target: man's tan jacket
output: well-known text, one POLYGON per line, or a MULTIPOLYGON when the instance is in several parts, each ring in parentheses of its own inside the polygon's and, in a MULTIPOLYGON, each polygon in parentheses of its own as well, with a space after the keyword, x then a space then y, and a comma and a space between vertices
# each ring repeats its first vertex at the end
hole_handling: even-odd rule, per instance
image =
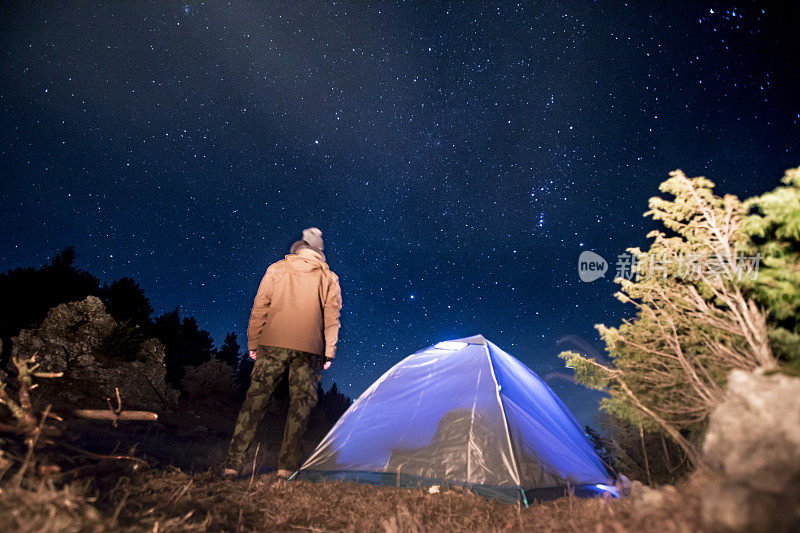
POLYGON ((269 266, 257 292, 250 318, 248 332, 248 350, 254 350, 260 345, 288 348, 334 358, 340 325, 341 294, 338 278, 329 268, 321 256, 312 250, 304 249, 269 266))

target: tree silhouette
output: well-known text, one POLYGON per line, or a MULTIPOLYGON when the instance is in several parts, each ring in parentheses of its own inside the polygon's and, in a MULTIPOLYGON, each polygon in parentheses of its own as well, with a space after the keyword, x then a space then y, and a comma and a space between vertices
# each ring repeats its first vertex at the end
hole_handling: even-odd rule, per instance
POLYGON ((108 312, 119 322, 129 321, 143 328, 148 328, 152 325, 150 317, 153 311, 152 307, 143 290, 136 281, 129 277, 124 277, 109 284, 104 285, 101 291, 101 298, 106 306, 108 312))
POLYGON ((217 358, 231 366, 234 370, 238 369, 242 357, 241 348, 238 343, 237 334, 234 332, 230 332, 226 336, 222 345, 217 353, 217 358))
POLYGON ((173 311, 157 317, 153 326, 153 331, 156 337, 165 345, 165 362, 167 369, 167 380, 175 386, 179 386, 186 366, 198 366, 212 358, 214 354, 213 341, 209 333, 199 328, 196 320, 192 317, 184 317, 181 321, 178 308, 173 311))
POLYGON ((613 453, 613 443, 591 427, 587 425, 584 428, 585 433, 599 457, 606 467, 615 472, 615 461, 613 453))
POLYGON ((244 353, 240 361, 236 374, 237 383, 239 387, 239 395, 238 399, 242 400, 250 385, 250 375, 254 366, 254 360, 251 359, 247 353, 244 353))
POLYGON ((17 268, 0 275, 0 293, 3 299, 0 309, 0 337, 3 341, 3 361, 8 356, 11 346, 10 339, 24 329, 36 327, 42 322, 50 308, 66 302, 81 300, 92 294, 97 295, 99 291, 99 282, 94 276, 73 266, 75 255, 74 247, 69 246, 54 256, 50 263, 38 269, 30 268, 17 268))
POLYGON ((177 307, 174 311, 163 314, 155 319, 153 327, 153 332, 156 338, 161 341, 165 349, 165 363, 167 371, 166 379, 171 384, 177 386, 183 376, 180 360, 180 351, 181 347, 180 334, 180 324, 179 310, 177 307))
POLYGON ((51 267, 59 269, 71 268, 77 256, 73 246, 69 245, 56 254, 51 261, 51 267))
MULTIPOLYGON (((4 342, 0 364, 5 364, 11 349, 11 338, 24 329, 38 327, 52 307, 71 301, 82 300, 91 295, 100 296, 109 313, 119 324, 109 342, 108 353, 115 353, 114 360, 128 361, 136 352, 135 348, 145 336, 155 336, 165 345, 167 380, 175 386, 179 385, 185 366, 197 366, 211 359, 215 353, 211 335, 199 327, 194 317, 180 317, 178 308, 151 321, 152 307, 143 290, 133 278, 125 277, 101 287, 97 278, 74 267, 76 255, 74 248, 69 246, 57 253, 50 262, 37 269, 31 267, 14 269, 0 275, 0 294, 3 298, 0 308, 0 338, 4 342)), ((235 334, 229 334, 221 349, 221 355, 233 368, 242 367, 237 377, 249 384, 249 374, 252 364, 239 364, 239 347, 235 334)))
POLYGON ((330 424, 334 423, 351 405, 351 399, 339 391, 337 384, 334 382, 329 390, 320 395, 318 404, 320 409, 330 424))
POLYGON ((214 349, 213 340, 208 332, 199 328, 197 321, 194 317, 184 317, 181 323, 180 333, 182 362, 184 366, 187 365, 197 366, 211 359, 214 355, 214 349))

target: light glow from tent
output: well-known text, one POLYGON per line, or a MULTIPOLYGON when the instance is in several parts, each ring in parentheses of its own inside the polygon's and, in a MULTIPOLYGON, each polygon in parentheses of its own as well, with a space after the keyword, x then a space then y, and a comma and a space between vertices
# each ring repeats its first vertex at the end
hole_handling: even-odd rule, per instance
POLYGON ((617 488, 613 486, 602 484, 596 484, 595 487, 601 491, 609 493, 614 497, 616 498, 620 498, 619 492, 617 488))
POLYGON ((468 343, 455 341, 444 341, 437 343, 434 347, 438 349, 445 350, 455 351, 460 350, 468 346, 468 343))

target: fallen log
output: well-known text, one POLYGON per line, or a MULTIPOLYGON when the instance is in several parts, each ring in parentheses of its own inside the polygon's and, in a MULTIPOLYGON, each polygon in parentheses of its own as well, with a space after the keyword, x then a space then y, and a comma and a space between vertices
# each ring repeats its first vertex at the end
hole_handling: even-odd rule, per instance
POLYGON ((123 420, 152 421, 156 421, 158 417, 156 413, 145 411, 133 411, 129 410, 125 411, 122 408, 122 402, 118 387, 115 388, 115 392, 117 405, 114 407, 111 402, 111 398, 106 399, 109 407, 108 410, 86 409, 82 409, 73 411, 74 415, 81 418, 101 420, 111 420, 115 428, 118 421, 123 420))
POLYGON ((110 410, 90 409, 80 409, 73 411, 74 416, 81 418, 100 420, 119 421, 119 420, 136 421, 156 421, 158 417, 157 413, 146 411, 122 411, 118 413, 110 410))

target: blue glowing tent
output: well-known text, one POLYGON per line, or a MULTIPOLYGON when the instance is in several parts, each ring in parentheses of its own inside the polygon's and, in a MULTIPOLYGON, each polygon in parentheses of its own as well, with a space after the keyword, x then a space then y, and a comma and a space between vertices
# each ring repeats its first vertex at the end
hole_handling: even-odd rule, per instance
POLYGON ((581 426, 555 393, 528 367, 478 334, 474 337, 442 342, 419 351, 399 362, 368 388, 343 415, 296 474, 297 478, 310 480, 335 479, 398 486, 440 486, 464 489, 505 501, 524 502, 561 496, 570 490, 579 495, 606 493, 616 495, 612 477, 589 442, 581 426))

